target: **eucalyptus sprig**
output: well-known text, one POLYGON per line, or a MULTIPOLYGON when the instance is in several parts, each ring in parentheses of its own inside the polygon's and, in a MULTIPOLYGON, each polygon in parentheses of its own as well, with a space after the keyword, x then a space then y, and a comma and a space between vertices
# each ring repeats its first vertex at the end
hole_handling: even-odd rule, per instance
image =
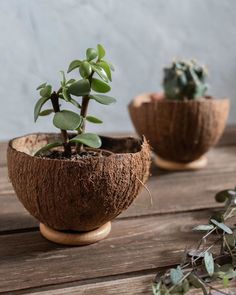
POLYGON ((236 278, 236 238, 232 227, 226 224, 229 219, 236 216, 236 188, 232 190, 225 190, 217 193, 215 197, 217 202, 225 202, 224 210, 216 213, 210 218, 208 224, 200 225, 197 226, 192 230, 205 232, 203 236, 200 240, 195 249, 185 251, 182 263, 175 268, 168 269, 164 274, 157 274, 152 287, 154 295, 165 295, 176 294, 174 295, 187 294, 192 288, 201 289, 203 295, 208 295, 213 294, 213 291, 220 295, 221 294, 227 294, 227 293, 214 287, 212 284, 216 282, 222 281, 222 287, 228 287, 231 279, 236 278))
POLYGON ((102 120, 92 115, 87 115, 89 102, 91 99, 103 105, 108 105, 117 101, 112 96, 103 95, 111 90, 109 83, 112 81, 112 76, 111 72, 114 71, 113 65, 104 59, 105 55, 105 50, 103 46, 98 44, 96 49, 92 48, 88 48, 86 51, 86 58, 83 60, 75 60, 70 63, 67 73, 69 73, 76 70, 79 77, 75 79, 71 79, 67 80, 64 71, 61 71, 62 77, 60 89, 54 92, 51 85, 44 83, 38 86, 40 97, 35 106, 34 113, 34 120, 36 121, 39 116, 46 116, 53 113, 53 125, 61 131, 61 140, 48 144, 37 151, 35 155, 40 155, 55 147, 62 146, 64 147, 64 153, 70 156, 72 152, 71 147, 76 143, 76 151, 78 154, 82 152, 84 145, 93 148, 99 148, 101 145, 101 140, 99 136, 94 133, 85 133, 86 121, 97 124, 101 124, 102 120), (61 110, 60 104, 60 100, 64 101, 74 106, 77 111, 73 111, 65 109, 61 110), (43 107, 47 101, 51 101, 52 108, 42 110, 43 107), (68 135, 68 131, 75 131, 76 135, 70 136, 68 135), (81 101, 77 101, 79 97, 81 101))

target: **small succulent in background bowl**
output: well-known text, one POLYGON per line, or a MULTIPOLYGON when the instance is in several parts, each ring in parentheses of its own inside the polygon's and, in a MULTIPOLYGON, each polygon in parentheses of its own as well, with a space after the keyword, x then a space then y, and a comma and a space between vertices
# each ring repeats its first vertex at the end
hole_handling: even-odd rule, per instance
POLYGON ((209 149, 217 143, 224 130, 229 112, 229 99, 216 99, 210 96, 206 95, 207 90, 207 86, 206 82, 207 74, 205 67, 192 60, 187 61, 181 60, 172 62, 171 66, 164 69, 163 88, 165 93, 148 93, 137 96, 129 105, 129 110, 131 118, 138 134, 146 136, 156 154, 155 161, 159 167, 169 170, 192 170, 205 167, 207 163, 207 159, 204 155, 209 149))
POLYGON ((76 72, 76 79, 67 79, 63 71, 61 84, 58 90, 53 91, 51 85, 44 83, 38 87, 40 98, 35 105, 34 114, 35 122, 41 116, 53 115, 53 125, 60 130, 60 133, 36 133, 13 139, 9 142, 8 151, 8 164, 9 176, 18 197, 25 207, 34 217, 40 221, 40 230, 43 236, 52 241, 63 244, 72 245, 90 244, 105 238, 110 232, 112 220, 130 205, 149 176, 150 160, 150 149, 145 138, 139 139, 130 137, 118 138, 101 136, 86 131, 86 122, 101 124, 102 120, 88 113, 89 102, 92 100, 104 105, 108 105, 115 102, 114 98, 105 94, 111 90, 109 83, 112 79, 113 66, 104 60, 105 49, 99 44, 96 49, 90 48, 86 50, 86 60, 74 60, 69 64, 68 72, 76 72), (73 111, 64 107, 69 105, 73 107, 73 111), (46 107, 47 102, 51 107, 46 107))
POLYGON ((164 71, 163 87, 164 89, 165 97, 170 100, 181 100, 179 101, 187 100, 202 99, 205 95, 207 90, 207 86, 206 82, 207 72, 205 67, 198 64, 193 60, 188 61, 181 61, 177 62, 173 61, 172 65, 168 68, 165 68, 164 71))

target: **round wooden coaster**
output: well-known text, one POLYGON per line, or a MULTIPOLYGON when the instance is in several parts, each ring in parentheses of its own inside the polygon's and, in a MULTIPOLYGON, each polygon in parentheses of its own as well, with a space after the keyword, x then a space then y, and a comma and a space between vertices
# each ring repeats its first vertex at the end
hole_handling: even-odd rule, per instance
POLYGON ((196 170, 204 168, 207 165, 208 161, 206 157, 207 156, 202 156, 202 157, 194 161, 189 163, 185 163, 173 162, 163 159, 156 155, 154 160, 157 166, 166 170, 175 171, 180 170, 178 171, 189 170, 196 170))
POLYGON ((90 244, 95 243, 107 237, 109 234, 111 230, 111 222, 108 222, 102 226, 101 227, 91 231, 87 232, 69 233, 55 230, 41 223, 40 224, 40 231, 43 236, 47 239, 53 242, 60 244, 73 246, 82 245, 86 245, 90 244))

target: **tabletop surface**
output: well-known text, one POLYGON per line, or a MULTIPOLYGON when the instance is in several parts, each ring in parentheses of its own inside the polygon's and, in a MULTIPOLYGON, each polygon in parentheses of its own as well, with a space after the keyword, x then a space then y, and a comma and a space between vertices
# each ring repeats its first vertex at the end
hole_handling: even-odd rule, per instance
MULTIPOLYGON (((179 263, 187 246, 195 245, 201 235, 192 231, 193 227, 208 221, 213 209, 219 207, 214 198, 216 191, 235 187, 236 179, 236 126, 228 126, 217 147, 208 152, 209 165, 204 169, 193 172, 165 172, 153 166, 151 170, 152 175, 147 184, 151 197, 144 188, 130 208, 112 222, 112 230, 108 238, 96 244, 80 247, 67 247, 51 243, 40 235, 37 221, 29 215, 18 200, 8 179, 7 173, 6 152, 7 143, 0 143, 0 294, 33 294, 37 295, 56 294, 152 294, 151 289, 152 280, 159 269, 173 266, 179 263)), ((193 294, 199 294, 196 290, 193 294)))

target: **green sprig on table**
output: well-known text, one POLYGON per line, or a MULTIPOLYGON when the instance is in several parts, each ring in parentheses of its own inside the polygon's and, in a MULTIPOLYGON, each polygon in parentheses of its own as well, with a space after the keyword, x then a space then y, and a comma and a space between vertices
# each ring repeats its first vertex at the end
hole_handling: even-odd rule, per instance
POLYGON ((232 190, 226 190, 218 192, 215 197, 217 202, 225 203, 224 210, 216 213, 210 218, 208 224, 200 225, 197 226, 192 230, 197 231, 205 232, 195 249, 192 249, 184 252, 183 262, 175 268, 169 269, 163 274, 157 274, 152 286, 153 294, 156 295, 167 295, 174 294, 176 295, 187 294, 192 288, 201 289, 203 295, 212 294, 212 291, 219 292, 216 294, 228 294, 216 288, 212 284, 216 282, 222 281, 222 287, 228 287, 231 279, 236 278, 236 238, 232 228, 226 224, 226 221, 236 216, 236 188, 232 190))
POLYGON ((97 148, 101 147, 101 139, 97 134, 85 132, 86 121, 96 124, 100 124, 103 123, 101 119, 93 115, 88 115, 88 106, 91 99, 101 104, 106 105, 113 104, 116 100, 112 97, 105 94, 111 90, 109 83, 112 81, 112 72, 114 68, 112 64, 104 59, 106 53, 104 48, 102 45, 98 44, 96 49, 92 48, 88 48, 86 51, 86 58, 83 60, 75 60, 70 63, 67 73, 69 73, 76 70, 80 77, 75 79, 71 79, 67 80, 64 71, 60 71, 62 75, 61 86, 58 91, 53 91, 51 85, 44 83, 38 86, 37 90, 39 90, 40 98, 37 102, 34 109, 34 119, 36 123, 39 116, 45 116, 53 114, 53 125, 61 131, 61 140, 47 145, 38 150, 35 155, 40 155, 55 147, 62 146, 64 147, 64 153, 71 156, 71 147, 74 143, 76 146, 76 151, 79 155, 83 151, 83 147, 87 146, 91 148, 97 148), (61 110, 60 103, 61 100, 74 106, 75 111, 73 111, 66 109, 61 110), (52 107, 42 110, 47 101, 51 101, 52 107), (75 131, 76 135, 70 138, 67 131, 75 131))

